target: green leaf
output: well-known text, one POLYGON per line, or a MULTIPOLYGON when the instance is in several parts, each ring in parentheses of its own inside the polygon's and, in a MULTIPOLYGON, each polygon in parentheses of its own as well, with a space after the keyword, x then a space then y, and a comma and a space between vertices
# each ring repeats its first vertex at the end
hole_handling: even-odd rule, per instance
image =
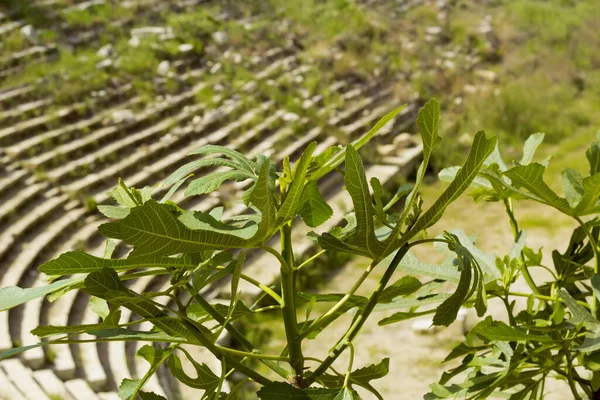
POLYGON ((98 205, 97 208, 102 214, 109 218, 120 219, 125 218, 129 213, 131 209, 124 207, 120 206, 102 205, 98 205))
POLYGON ((549 205, 568 215, 572 215, 571 209, 567 200, 558 196, 543 180, 543 175, 546 168, 542 165, 535 162, 525 166, 517 166, 510 169, 504 173, 512 182, 517 189, 523 187, 528 191, 528 197, 539 202, 549 205))
POLYGON ((185 196, 201 195, 210 193, 219 188, 225 181, 229 180, 242 181, 250 178, 254 178, 254 174, 245 171, 232 170, 226 171, 214 172, 192 181, 190 183, 185 190, 185 196))
POLYGON ((409 295, 415 292, 423 286, 421 282, 417 279, 411 276, 404 276, 393 284, 384 289, 379 298, 378 303, 385 303, 393 301, 397 297, 409 295))
POLYGON ((119 386, 119 395, 120 399, 125 400, 129 400, 133 395, 136 391, 136 389, 141 380, 137 380, 127 379, 128 378, 124 379, 123 380, 119 386))
POLYGON ((372 177, 370 181, 373 192, 374 208, 375 214, 377 218, 381 223, 386 224, 388 223, 388 219, 385 213, 384 208, 382 201, 383 189, 381 183, 377 177, 372 177))
POLYGON ((506 324, 500 321, 493 321, 491 317, 488 317, 471 329, 470 334, 475 334, 486 340, 491 341, 522 342, 532 341, 543 342, 553 342, 552 338, 546 335, 536 334, 529 334, 524 330, 506 325, 506 324))
MULTIPOLYGON (((106 299, 110 303, 117 306, 122 306, 136 313, 140 316, 149 320, 153 325, 169 335, 176 337, 184 338, 196 344, 199 344, 197 338, 177 319, 169 317, 149 299, 127 289, 121 281, 117 273, 111 269, 106 268, 90 273, 85 280, 85 286, 82 290, 91 295, 106 299)), ((208 329, 197 326, 199 332, 212 341, 216 339, 208 329)))
POLYGON ((600 209, 597 204, 600 197, 600 173, 591 176, 583 179, 583 195, 580 201, 575 208, 574 213, 579 216, 593 214, 598 213, 600 209))
POLYGON ((319 226, 328 220, 333 214, 332 208, 328 205, 320 194, 318 186, 316 182, 310 180, 306 185, 302 194, 301 202, 299 208, 298 213, 306 224, 307 225, 314 228, 319 226))
MULTIPOLYGON (((421 261, 410 251, 408 251, 399 264, 398 269, 409 274, 421 275, 456 283, 460 280, 460 273, 454 265, 448 265, 442 264, 440 265, 428 264, 421 261)), ((386 267, 391 261, 394 256, 390 255, 383 261, 379 265, 386 267)))
MULTIPOLYGON (((408 215, 412 210, 416 200, 418 191, 423 180, 434 148, 440 143, 441 139, 438 134, 440 115, 440 105, 434 98, 425 104, 419 111, 417 121, 423 144, 423 160, 418 169, 413 190, 408 195, 403 213, 401 217, 401 221, 405 221, 408 215)), ((401 228, 402 223, 398 223, 398 229, 401 228)), ((396 232, 393 232, 392 237, 396 236, 396 232)))
POLYGON ((130 257, 126 259, 106 259, 93 256, 81 251, 74 251, 61 254, 58 258, 47 262, 43 264, 39 267, 40 272, 53 276, 87 273, 108 268, 118 271, 124 271, 145 268, 176 268, 183 269, 194 268, 198 265, 194 263, 187 257, 166 257, 154 255, 137 257, 130 257))
POLYGON ((395 313, 390 316, 383 319, 378 322, 378 326, 383 326, 395 323, 404 321, 410 319, 423 316, 428 315, 436 311, 434 310, 426 310, 428 311, 416 312, 399 312, 395 313))
POLYGON ((273 382, 273 383, 263 386, 257 393, 259 399, 264 400, 336 400, 338 395, 344 390, 342 389, 328 389, 314 388, 304 389, 304 390, 296 388, 289 384, 281 382, 273 382))
POLYGON ((293 219, 298 213, 298 209, 301 203, 302 195, 304 191, 307 172, 312 156, 317 144, 316 142, 311 142, 307 147, 299 159, 295 164, 292 173, 293 179, 285 196, 285 198, 277 213, 276 225, 279 226, 283 223, 293 219))
POLYGON ((540 144, 543 142, 545 134, 543 133, 536 133, 529 136, 525 142, 523 150, 523 156, 519 164, 522 165, 526 165, 531 163, 533 159, 535 152, 540 144))
MULTIPOLYGON (((204 159, 198 160, 190 162, 180 167, 167 178, 163 184, 163 186, 169 187, 179 182, 200 168, 211 167, 227 167, 234 170, 243 169, 242 165, 231 160, 220 158, 206 158, 204 159)), ((246 171, 252 173, 252 170, 246 171)))
POLYGON ((188 356, 188 359, 194 368, 196 372, 197 377, 193 378, 186 374, 183 369, 180 358, 176 354, 171 354, 167 361, 168 367, 174 377, 187 386, 196 389, 201 389, 207 392, 214 392, 219 384, 219 379, 206 364, 201 364, 194 360, 192 357, 188 356))
POLYGON ((586 152, 586 157, 590 166, 590 177, 600 172, 600 143, 595 141, 586 152))
POLYGON ((472 270, 469 266, 464 266, 460 278, 456 291, 438 307, 433 318, 433 325, 441 326, 448 326, 456 320, 460 308, 468 298, 469 290, 471 286, 472 270))
POLYGON ((276 210, 275 201, 273 197, 273 184, 269 178, 269 174, 271 165, 270 160, 267 159, 262 165, 257 182, 252 189, 250 200, 261 212, 261 220, 258 226, 256 233, 252 239, 258 242, 262 242, 270 237, 274 229, 277 229, 276 210))
POLYGON ((358 393, 354 390, 350 388, 346 387, 344 387, 336 396, 333 400, 360 400, 358 393))
POLYGON ((187 180, 188 179, 194 175, 190 174, 185 177, 182 178, 171 186, 171 187, 163 197, 161 198, 160 203, 166 203, 173 195, 187 180))
POLYGON ((561 180, 563 191, 565 195, 566 199, 569 204, 573 208, 577 206, 581 200, 584 192, 583 183, 583 178, 579 172, 571 168, 567 168, 561 172, 561 180))
POLYGON ((141 399, 142 400, 168 400, 162 396, 157 394, 153 392, 147 392, 141 391, 138 393, 141 399))
MULTIPOLYGON (((178 220, 171 206, 159 203, 154 200, 150 200, 143 205, 132 210, 129 216, 122 220, 105 224, 99 227, 100 232, 106 236, 121 239, 134 247, 129 257, 147 255, 169 255, 198 252, 213 249, 240 248, 251 247, 251 241, 243 237, 234 235, 237 231, 233 230, 229 233, 218 232, 205 229, 191 230, 178 220)), ((247 233, 244 229, 238 230, 247 233)))
POLYGON ((591 329, 600 328, 600 321, 596 320, 588 310, 579 304, 577 302, 568 292, 565 288, 559 290, 558 294, 567 306, 571 313, 571 317, 570 321, 574 324, 584 323, 585 326, 591 329))
POLYGON ((253 174, 256 168, 256 165, 238 151, 226 147, 215 145, 204 145, 187 154, 190 155, 195 155, 199 154, 203 155, 218 154, 222 154, 234 161, 239 168, 253 174))
POLYGON ((75 277, 73 278, 60 280, 46 286, 35 287, 31 288, 22 288, 14 286, 5 287, 0 289, 0 311, 4 311, 25 303, 37 298, 42 297, 65 288, 72 285, 82 282, 85 277, 75 277))
POLYGON ((141 392, 141 390, 150 377, 154 375, 162 363, 172 354, 175 349, 174 347, 169 347, 165 349, 156 348, 151 345, 144 345, 138 350, 137 355, 138 356, 145 359, 150 365, 148 372, 144 375, 142 379, 137 381, 136 387, 129 397, 130 400, 134 400, 139 393, 143 400, 144 396, 149 399, 159 399, 163 397, 153 394, 141 392))
MULTIPOLYGON (((457 198, 470 186, 484 162, 494 149, 497 141, 495 137, 487 138, 485 132, 481 131, 475 135, 473 144, 465 163, 452 182, 428 210, 419 218, 411 229, 403 237, 402 242, 406 242, 423 230, 428 228, 438 221, 449 204, 457 198)), ((386 251, 381 256, 382 258, 388 255, 397 249, 400 244, 397 238, 391 237, 386 241, 387 245, 386 251)))
POLYGON ((591 278, 591 284, 595 295, 598 300, 600 300, 600 275, 596 274, 593 274, 591 278))
POLYGON ((318 237, 318 243, 323 249, 360 255, 370 258, 371 254, 363 247, 356 246, 341 240, 334 236, 328 233, 324 233, 318 237))
POLYGON ((104 320, 108 315, 110 312, 108 305, 108 304, 105 300, 98 297, 93 296, 92 298, 91 296, 89 303, 90 309, 104 320))
POLYGON ((346 150, 346 172, 344 178, 346 187, 352 198, 357 225, 355 236, 354 234, 353 244, 358 247, 364 247, 369 255, 374 258, 383 251, 384 246, 376 239, 373 219, 374 211, 371 201, 371 197, 362 161, 359 154, 353 147, 349 146, 346 150))

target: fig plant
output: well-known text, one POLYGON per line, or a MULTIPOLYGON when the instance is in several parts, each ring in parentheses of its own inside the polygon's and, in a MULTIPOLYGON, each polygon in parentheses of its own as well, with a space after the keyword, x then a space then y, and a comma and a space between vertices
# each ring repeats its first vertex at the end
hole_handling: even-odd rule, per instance
POLYGON ((110 193, 117 206, 99 205, 98 209, 113 220, 98 228, 108 239, 103 259, 78 250, 66 253, 38 267, 53 282, 42 288, 0 288, 0 312, 45 295, 51 302, 73 289, 90 294, 90 306, 100 316, 97 324, 70 326, 40 326, 32 332, 44 340, 37 344, 0 353, 0 359, 13 356, 38 345, 79 343, 82 332, 93 336, 96 341, 141 341, 155 344, 143 346, 137 354, 149 362, 148 372, 140 379, 126 379, 119 384, 122 399, 161 399, 143 387, 163 363, 173 376, 184 384, 201 391, 204 399, 232 399, 240 384, 228 389, 224 382, 234 372, 258 384, 258 399, 360 399, 356 387, 383 399, 370 382, 388 374, 389 358, 374 365, 353 369, 354 340, 375 310, 402 310, 380 321, 381 326, 432 313, 434 325, 448 326, 455 321, 461 306, 474 307, 479 317, 486 315, 488 298, 501 298, 506 306, 508 324, 487 317, 467 334, 466 341, 454 349, 447 360, 464 357, 461 365, 445 373, 426 398, 486 398, 496 391, 508 392, 511 399, 543 398, 545 380, 551 373, 567 379, 575 397, 581 391, 594 396, 600 385, 600 360, 593 356, 600 346, 598 314, 598 237, 600 226, 596 219, 585 222, 581 218, 597 213, 600 190, 600 144, 594 144, 588 154, 592 173, 585 179, 571 169, 562 176, 567 199, 560 198, 541 180, 545 165, 532 163, 533 154, 542 137, 536 134, 526 142, 524 158, 510 170, 501 159, 496 139, 478 131, 463 166, 443 170, 441 176, 451 183, 425 210, 419 192, 434 148, 441 142, 438 133, 440 105, 432 99, 418 112, 417 125, 422 139, 423 157, 413 187, 401 186, 386 204, 381 182, 375 177, 368 181, 359 151, 402 107, 386 115, 365 135, 344 147, 336 145, 316 154, 316 143, 309 144, 294 164, 286 156, 280 166, 264 155, 249 158, 227 147, 206 144, 190 154, 202 156, 180 167, 163 184, 171 189, 160 199, 154 199, 150 187, 138 190, 122 182, 110 193), (435 238, 426 237, 426 231, 439 221, 448 206, 470 187, 477 199, 504 202, 515 234, 515 247, 502 259, 483 252, 461 231, 451 231, 435 238), (565 253, 554 252, 553 281, 538 284, 528 269, 542 264, 540 254, 528 249, 513 212, 512 200, 525 198, 540 202, 572 216, 580 223, 565 253), (369 259, 367 268, 345 293, 305 293, 298 290, 298 274, 327 252, 351 254, 369 259), (312 233, 305 237, 322 250, 301 264, 296 260, 292 233, 302 224, 315 229, 331 218, 334 212, 319 192, 319 181, 334 173, 341 173, 355 211, 345 216, 346 224, 321 234, 312 233), (207 195, 228 181, 246 182, 241 199, 249 211, 238 216, 227 213, 219 206, 207 212, 185 209, 169 199, 184 184, 186 196, 207 195), (268 309, 279 308, 287 344, 281 354, 266 354, 242 333, 236 322, 268 309), (354 314, 351 324, 326 355, 305 355, 303 343, 327 332, 330 324, 352 309, 354 314), (246 257, 257 252, 268 253, 280 271, 277 288, 244 273, 246 257), (416 245, 443 246, 453 254, 449 262, 435 267, 418 261, 410 249, 416 245), (154 274, 169 277, 168 289, 158 292, 135 292, 128 283, 154 274), (231 293, 229 304, 214 303, 205 294, 208 287, 220 280, 230 279, 231 293), (213 354, 223 367, 220 375, 195 359, 188 350, 197 345, 213 354), (239 291, 241 280, 257 287, 263 293, 249 305, 239 291), (355 294, 370 274, 379 276, 379 283, 367 298, 355 294), (511 284, 522 275, 531 288, 531 295, 511 291, 511 284), (347 371, 340 372, 332 366, 345 350, 351 355, 347 371), (325 313, 311 319, 311 310, 316 303, 334 303, 325 313), (118 242, 130 249, 125 259, 112 257, 118 242), (513 297, 527 296, 527 308, 517 314, 513 297), (128 309, 141 318, 133 322, 121 320, 121 309, 128 309), (190 376, 182 367, 181 355, 186 356, 198 375, 190 376), (230 346, 216 340, 225 332, 233 339, 230 346), (275 306, 261 307, 260 298, 269 297, 275 306), (151 331, 134 328, 143 321, 153 325, 151 331), (445 282, 457 283, 454 293, 447 293, 445 282), (303 321, 298 311, 308 303, 308 312, 303 321), (253 362, 261 362, 270 373, 254 368, 253 362), (431 278, 423 282, 405 272, 431 278), (579 366, 590 371, 590 376, 583 376, 579 366), (594 259, 594 267, 585 266, 594 259))

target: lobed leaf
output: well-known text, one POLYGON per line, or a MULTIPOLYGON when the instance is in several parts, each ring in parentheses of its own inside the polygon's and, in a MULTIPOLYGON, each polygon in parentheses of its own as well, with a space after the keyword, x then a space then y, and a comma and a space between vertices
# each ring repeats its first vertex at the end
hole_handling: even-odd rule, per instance
POLYGON ((235 234, 237 232, 247 233, 245 229, 233 230, 228 233, 220 232, 210 228, 193 230, 185 226, 175 215, 171 206, 159 203, 151 199, 142 206, 134 208, 128 216, 122 220, 104 224, 99 227, 100 232, 106 236, 121 240, 135 247, 129 257, 172 255, 176 254, 197 252, 214 249, 239 248, 252 247, 253 241, 235 234))

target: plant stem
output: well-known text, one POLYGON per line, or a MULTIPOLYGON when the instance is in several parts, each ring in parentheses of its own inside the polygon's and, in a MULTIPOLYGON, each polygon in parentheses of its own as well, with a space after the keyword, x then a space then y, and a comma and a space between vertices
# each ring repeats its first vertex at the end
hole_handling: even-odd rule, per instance
POLYGON ((398 265, 407 252, 409 247, 407 244, 399 249, 380 280, 376 288, 369 298, 364 308, 355 318, 352 324, 344 336, 338 342, 330 352, 328 356, 308 378, 307 385, 311 384, 328 369, 344 350, 352 343, 376 305, 381 294, 390 280, 398 265))
POLYGON ((251 359, 266 360, 289 362, 289 358, 285 357, 270 355, 259 353, 254 353, 237 350, 224 347, 220 346, 216 346, 219 350, 225 353, 234 355, 242 357, 246 357, 251 359))
POLYGON ((297 267, 296 270, 299 270, 305 267, 311 263, 313 261, 328 251, 324 249, 320 251, 306 260, 297 267))
MULTIPOLYGON (((583 229, 590 242, 593 251, 594 257, 594 274, 596 275, 600 273, 600 257, 598 248, 598 244, 587 225, 582 221, 580 217, 574 217, 583 229)), ((598 298, 594 295, 592 295, 591 313, 596 319, 600 319, 600 309, 599 302, 598 298)))
MULTIPOLYGON (((504 199, 503 201, 505 208, 507 214, 508 214, 510 222, 512 228, 515 241, 517 240, 520 233, 518 223, 514 215, 514 213, 511 199, 504 199)), ((523 254, 521 251, 521 255, 522 265, 521 272, 523 276, 531 291, 536 294, 540 294, 539 289, 535 283, 528 269, 528 267, 525 263, 523 254)))
MULTIPOLYGON (((525 297, 529 297, 533 295, 536 298, 542 300, 552 301, 556 301, 558 300, 563 301, 559 298, 557 298, 549 296, 537 294, 531 294, 519 292, 508 292, 508 295, 512 296, 525 297)), ((577 303, 585 307, 590 308, 590 306, 588 303, 581 301, 577 301, 577 303)))
POLYGON ((345 377, 343 386, 346 387, 348 386, 352 369, 354 358, 354 347, 352 343, 348 343, 348 345, 350 349, 350 358, 347 372, 345 377))
POLYGON ((372 271, 374 267, 374 262, 372 262, 365 270, 359 278, 354 284, 347 294, 346 294, 328 311, 316 320, 309 326, 300 333, 300 337, 304 338, 312 332, 330 323, 334 319, 336 318, 335 313, 350 299, 372 271))
MULTIPOLYGON (((245 349, 256 354, 260 354, 259 350, 255 348, 253 344, 236 328, 221 315, 206 299, 196 292, 195 294, 191 285, 187 284, 186 289, 192 293, 194 298, 201 307, 207 311, 209 315, 224 327, 245 349)), ((276 365, 266 360, 261 361, 268 367, 280 375, 285 378, 286 374, 276 365)))
POLYGON ((220 360, 226 360, 227 364, 233 367, 237 370, 261 385, 267 385, 273 382, 264 377, 251 368, 243 364, 234 358, 223 352, 208 338, 191 322, 187 318, 182 319, 182 323, 191 334, 205 347, 220 360))
POLYGON ((281 255, 285 263, 281 265, 281 270, 282 312, 290 358, 290 364, 295 374, 292 384, 301 388, 305 388, 304 381, 304 359, 301 346, 302 339, 298 334, 298 330, 295 295, 296 285, 296 275, 297 271, 294 267, 294 258, 291 235, 291 224, 289 223, 282 227, 280 232, 281 238, 281 255))
MULTIPOLYGON (((244 274, 240 274, 240 278, 250 283, 259 288, 264 292, 271 296, 274 300, 281 304, 281 297, 270 288, 261 283, 253 278, 244 274)), ((220 266, 216 268, 221 270, 226 268, 225 267, 220 266)))

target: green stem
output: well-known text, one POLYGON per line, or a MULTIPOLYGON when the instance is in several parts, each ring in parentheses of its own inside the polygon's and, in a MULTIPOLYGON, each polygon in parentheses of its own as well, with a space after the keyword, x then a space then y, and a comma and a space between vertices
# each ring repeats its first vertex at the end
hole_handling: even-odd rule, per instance
MULTIPOLYGON (((598 248, 598 244, 587 225, 582 221, 580 217, 574 217, 583 229, 590 242, 593 251, 594 257, 594 274, 600 274, 600 257, 598 248)), ((591 312, 597 320, 600 318, 600 310, 599 301, 597 297, 593 295, 592 297, 591 312)))
MULTIPOLYGON (((525 297, 529 297, 533 295, 536 298, 541 300, 552 301, 556 301, 558 300, 563 301, 559 298, 537 294, 531 294, 519 292, 508 292, 508 295, 512 296, 525 297)), ((590 308, 590 306, 588 303, 581 301, 577 301, 577 303, 585 307, 590 308)))
POLYGON ((355 318, 352 324, 346 333, 331 350, 328 356, 310 376, 307 381, 307 385, 311 384, 328 369, 339 356, 353 341, 362 328, 364 324, 376 305, 381 294, 390 280, 398 265, 409 249, 408 244, 399 249, 380 280, 376 288, 369 298, 364 308, 355 318))
MULTIPOLYGON (((259 288, 264 292, 271 296, 274 300, 281 304, 281 297, 270 288, 261 283, 253 278, 244 274, 240 274, 241 279, 246 281, 259 288)), ((227 267, 220 266, 216 269, 222 270, 226 268, 227 267)))
POLYGON ((225 399, 225 400, 232 399, 234 398, 232 397, 235 392, 240 389, 242 385, 246 383, 249 379, 247 377, 239 382, 234 386, 232 388, 229 393, 225 399))
MULTIPOLYGON (((187 284, 186 288, 193 296, 197 303, 216 321, 223 326, 245 349, 254 353, 260 354, 260 351, 236 328, 229 322, 205 299, 201 295, 194 291, 191 285, 187 284)), ((277 365, 274 365, 266 360, 264 360, 263 363, 281 376, 285 378, 286 376, 277 365)))
POLYGON ((280 356, 269 355, 260 353, 254 353, 237 350, 219 346, 216 347, 220 350, 225 353, 247 358, 261 360, 269 360, 278 361, 289 362, 289 358, 280 356))
POLYGON ((353 364, 354 358, 354 346, 350 343, 348 343, 348 344, 350 351, 350 358, 347 372, 345 377, 343 387, 348 387, 349 382, 353 364))
POLYGON ((293 384, 301 388, 305 387, 304 384, 304 359, 301 346, 302 339, 298 334, 298 328, 295 297, 296 275, 297 271, 294 267, 294 258, 291 235, 291 225, 288 223, 282 227, 280 232, 281 238, 281 256, 285 262, 281 264, 281 270, 282 312, 290 358, 290 364, 295 374, 293 384))
POLYGON ((268 385, 272 383, 272 381, 264 377, 251 368, 243 364, 236 359, 227 354, 222 351, 191 322, 186 318, 182 319, 182 323, 186 328, 198 341, 201 344, 214 355, 219 359, 227 362, 227 364, 233 367, 238 371, 262 385, 268 385))
POLYGON ((321 328, 322 327, 327 325, 333 321, 336 317, 335 313, 353 296, 356 291, 362 284, 366 279, 372 271, 375 265, 374 266, 374 262, 368 266, 359 278, 350 289, 348 293, 343 296, 332 308, 316 320, 309 326, 300 333, 300 337, 304 338, 312 332, 321 328))
POLYGON ((313 261, 325 253, 326 253, 327 249, 326 251, 325 249, 320 251, 319 252, 312 256, 302 263, 295 269, 298 270, 299 270, 305 267, 311 263, 313 261))
MULTIPOLYGON (((511 199, 504 199, 503 201, 505 208, 507 214, 508 214, 510 222, 513 232, 514 239, 517 240, 520 232, 517 220, 515 218, 511 199)), ((521 272, 523 276, 531 291, 536 294, 540 294, 541 293, 539 289, 535 283, 528 269, 528 267, 525 263, 523 253, 521 252, 521 257, 522 265, 521 272)))

